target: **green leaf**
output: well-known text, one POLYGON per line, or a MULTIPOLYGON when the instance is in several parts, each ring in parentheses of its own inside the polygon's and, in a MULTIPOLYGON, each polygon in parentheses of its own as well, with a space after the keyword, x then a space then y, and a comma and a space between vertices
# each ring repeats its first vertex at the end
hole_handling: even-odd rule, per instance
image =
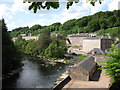
POLYGON ((35 6, 33 8, 35 14, 37 11, 37 6, 35 6))
POLYGON ((95 2, 89 2, 94 6, 95 6, 95 2))
POLYGON ((73 2, 67 2, 67 8, 68 10, 71 5, 72 7, 73 2))
POLYGON ((103 1, 99 0, 100 5, 102 2, 103 1))
POLYGON ((79 1, 80 0, 75 0, 75 3, 78 3, 79 1))
POLYGON ((31 10, 33 7, 31 4, 28 9, 31 10))
POLYGON ((51 9, 50 8, 50 6, 47 6, 47 10, 51 9))
POLYGON ((116 69, 115 72, 120 72, 120 69, 116 69))

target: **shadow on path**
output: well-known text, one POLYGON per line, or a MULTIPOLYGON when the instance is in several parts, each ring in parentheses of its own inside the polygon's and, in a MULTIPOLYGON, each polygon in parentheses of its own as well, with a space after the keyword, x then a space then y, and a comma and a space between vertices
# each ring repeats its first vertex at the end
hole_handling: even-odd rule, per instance
POLYGON ((90 81, 99 81, 102 70, 98 69, 97 69, 94 74, 90 81))

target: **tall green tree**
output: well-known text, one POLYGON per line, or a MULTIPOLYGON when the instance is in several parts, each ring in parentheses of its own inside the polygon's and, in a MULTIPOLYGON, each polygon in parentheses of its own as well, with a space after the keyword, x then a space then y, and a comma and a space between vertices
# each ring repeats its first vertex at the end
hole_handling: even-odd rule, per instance
POLYGON ((1 21, 0 19, 0 24, 2 24, 2 70, 3 74, 5 74, 11 71, 12 70, 17 68, 20 64, 20 51, 19 53, 16 47, 12 41, 10 37, 8 31, 7 33, 7 29, 4 19, 2 19, 1 21))
POLYGON ((28 54, 33 55, 31 56, 35 56, 39 55, 37 47, 37 41, 33 39, 34 40, 27 40, 27 44, 25 49, 25 53, 28 54))
POLYGON ((15 44, 20 52, 25 53, 25 50, 27 43, 25 39, 23 39, 21 35, 18 35, 17 39, 15 40, 15 44))
POLYGON ((37 49, 39 50, 39 54, 42 55, 43 55, 44 51, 49 45, 51 43, 50 32, 49 30, 47 30, 43 31, 40 35, 39 40, 38 38, 37 49))
POLYGON ((99 19, 100 30, 101 29, 106 29, 107 27, 107 23, 105 19, 99 19))
POLYGON ((91 33, 92 32, 93 32, 100 29, 99 20, 92 20, 88 23, 88 27, 91 33))
POLYGON ((84 17, 81 19, 81 18, 77 20, 76 21, 76 25, 80 27, 84 27, 87 26, 89 19, 90 18, 84 17))
POLYGON ((117 28, 113 30, 110 32, 111 39, 114 41, 117 39, 115 38, 118 38, 120 42, 120 28, 117 28))
POLYGON ((108 21, 108 26, 109 28, 113 27, 116 21, 117 21, 117 17, 113 15, 114 16, 109 17, 107 23, 108 21))
POLYGON ((63 31, 67 31, 71 29, 71 28, 75 26, 75 20, 77 19, 73 19, 69 20, 62 24, 64 25, 60 26, 60 30, 63 31))
POLYGON ((44 54, 46 57, 59 58, 63 58, 65 53, 67 52, 66 44, 65 41, 61 40, 57 38, 58 39, 54 39, 52 43, 51 43, 47 49, 46 48, 44 54))
POLYGON ((30 28, 31 31, 34 31, 42 28, 42 26, 38 24, 35 25, 30 28))

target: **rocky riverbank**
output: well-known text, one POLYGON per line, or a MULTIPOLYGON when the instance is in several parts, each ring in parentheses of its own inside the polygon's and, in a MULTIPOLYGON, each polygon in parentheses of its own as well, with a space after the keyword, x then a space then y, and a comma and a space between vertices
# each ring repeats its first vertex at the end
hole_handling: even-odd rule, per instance
POLYGON ((19 72, 23 70, 22 67, 24 64, 21 64, 18 68, 10 71, 9 73, 5 74, 2 75, 2 80, 8 79, 19 73, 19 72))
POLYGON ((55 87, 59 84, 66 78, 69 76, 68 73, 68 71, 67 71, 62 74, 61 75, 61 76, 57 78, 57 79, 54 83, 55 86, 53 87, 55 87))

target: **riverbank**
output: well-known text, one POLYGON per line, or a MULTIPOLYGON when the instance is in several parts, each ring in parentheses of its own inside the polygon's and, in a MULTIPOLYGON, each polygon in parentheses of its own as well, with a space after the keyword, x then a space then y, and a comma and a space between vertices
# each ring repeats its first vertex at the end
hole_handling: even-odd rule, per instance
POLYGON ((22 62, 21 65, 17 68, 13 70, 12 69, 9 73, 5 74, 2 74, 2 80, 8 79, 14 76, 19 73, 19 72, 23 70, 22 67, 24 64, 22 62))
POLYGON ((54 86, 54 81, 56 81, 57 77, 58 77, 64 72, 68 70, 68 65, 62 64, 63 63, 58 63, 55 65, 54 66, 50 65, 43 65, 40 60, 35 59, 37 60, 35 60, 29 57, 25 57, 25 60, 21 62, 25 65, 21 67, 23 68, 22 72, 21 70, 20 73, 11 78, 7 79, 3 81, 3 88, 17 88, 15 89, 20 88, 53 88, 54 86))
POLYGON ((55 65, 57 63, 70 64, 74 64, 74 62, 78 59, 74 58, 75 56, 76 55, 66 54, 65 53, 65 57, 61 59, 62 58, 47 58, 44 56, 38 56, 26 55, 32 57, 33 58, 37 58, 42 60, 44 64, 50 64, 55 65))
MULTIPOLYGON (((100 77, 98 81, 90 80, 92 81, 84 81, 76 80, 72 80, 67 84, 64 86, 62 90, 66 90, 72 88, 77 88, 75 89, 84 88, 86 89, 89 88, 93 89, 94 88, 98 89, 101 88, 105 88, 107 90, 110 88, 110 77, 105 74, 105 70, 104 68, 101 72, 100 77)), ((96 72, 93 77, 93 79, 97 78, 98 76, 97 77, 98 72, 96 72)))
POLYGON ((69 84, 69 82, 71 79, 69 75, 69 70, 72 66, 80 62, 88 56, 85 56, 84 54, 84 56, 80 54, 79 55, 75 55, 67 54, 64 56, 72 58, 73 60, 74 61, 70 62, 72 65, 69 64, 69 69, 68 70, 60 75, 54 83, 55 87, 54 85, 53 90, 62 89, 68 82, 69 84), (82 56, 81 58, 79 57, 82 56))
POLYGON ((54 83, 55 86, 53 87, 55 87, 59 84, 66 78, 69 76, 68 71, 64 72, 64 73, 59 76, 61 77, 58 77, 56 81, 54 83))
POLYGON ((80 54, 70 53, 72 54, 67 53, 69 54, 65 54, 63 58, 47 58, 44 56, 39 56, 27 55, 29 56, 36 59, 36 58, 41 59, 41 60, 44 64, 42 65, 49 65, 50 64, 54 66, 55 64, 60 63, 67 64, 68 65, 72 65, 79 62, 83 60, 88 56, 86 55, 80 54))
POLYGON ((54 82, 54 83, 55 87, 54 85, 53 90, 59 90, 63 88, 66 84, 70 82, 71 79, 68 73, 68 71, 67 71, 62 74, 61 75, 61 76, 57 78, 56 82, 54 82))

